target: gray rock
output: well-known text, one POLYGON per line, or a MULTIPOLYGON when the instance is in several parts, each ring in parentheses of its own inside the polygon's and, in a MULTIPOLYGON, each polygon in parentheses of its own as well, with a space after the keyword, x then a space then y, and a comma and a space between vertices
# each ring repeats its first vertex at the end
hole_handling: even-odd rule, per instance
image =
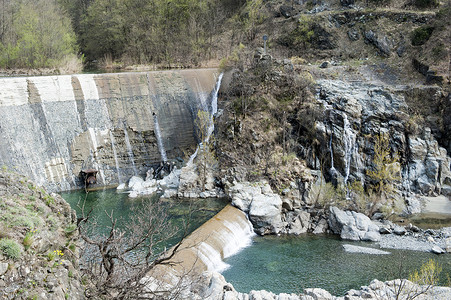
POLYGON ((366 232, 361 240, 366 241, 377 242, 381 240, 381 237, 379 232, 371 231, 370 232, 366 232))
POLYGON ((420 231, 420 230, 421 229, 416 226, 411 224, 409 224, 407 228, 409 231, 414 232, 416 233, 420 231))
POLYGON ((301 211, 296 217, 294 221, 289 225, 291 225, 289 230, 288 231, 289 234, 293 234, 297 235, 302 234, 307 232, 310 222, 309 224, 310 219, 310 215, 309 213, 305 211, 301 211))
POLYGON ((260 195, 254 195, 253 200, 250 206, 249 213, 249 218, 253 224, 257 232, 263 235, 263 234, 278 233, 281 229, 282 225, 281 216, 282 201, 280 197, 276 194, 270 195, 258 194, 260 195))
POLYGON ((407 205, 406 210, 407 214, 416 214, 421 213, 421 204, 420 200, 416 197, 410 197, 406 199, 406 203, 407 205))
POLYGON ((359 232, 355 226, 344 225, 343 227, 340 235, 341 239, 346 240, 360 241, 360 236, 359 232))
POLYGON ((376 47, 382 55, 387 57, 390 56, 391 52, 391 48, 390 43, 387 37, 385 36, 380 36, 376 33, 371 30, 370 30, 366 32, 365 33, 365 39, 376 47))
POLYGON ((320 220, 313 231, 313 234, 321 234, 326 232, 328 227, 328 224, 326 219, 322 218, 320 220))
POLYGON ((295 11, 294 10, 291 6, 283 5, 281 7, 280 5, 279 11, 282 16, 286 18, 289 18, 294 15, 295 11))
POLYGON ((446 239, 445 243, 446 247, 446 251, 449 253, 451 253, 451 237, 449 237, 447 238, 446 239))
POLYGON ((304 294, 311 297, 316 300, 332 300, 333 298, 333 296, 327 291, 323 289, 317 288, 309 288, 304 290, 304 294))
POLYGON ((380 240, 379 227, 372 222, 368 217, 360 213, 353 212, 347 211, 343 211, 334 206, 330 208, 329 224, 330 228, 335 234, 340 234, 341 239, 354 240, 363 240, 378 241, 380 240))
POLYGON ((355 29, 350 29, 347 33, 348 36, 351 41, 356 41, 360 39, 360 37, 359 32, 355 29))
POLYGON ((405 45, 401 45, 397 48, 396 52, 399 57, 403 57, 406 51, 406 49, 405 45))
POLYGON ((325 62, 321 63, 319 67, 322 68, 328 68, 330 65, 331 64, 327 61, 323 61, 325 62))
POLYGON ((393 231, 389 228, 384 226, 379 228, 379 233, 382 234, 391 234, 392 232, 393 231))
POLYGON ((397 235, 402 235, 406 234, 406 230, 403 226, 399 226, 397 224, 394 228, 393 233, 397 235))
POLYGON ((0 263, 0 276, 1 276, 6 273, 7 269, 8 271, 8 265, 9 267, 8 263, 0 263))

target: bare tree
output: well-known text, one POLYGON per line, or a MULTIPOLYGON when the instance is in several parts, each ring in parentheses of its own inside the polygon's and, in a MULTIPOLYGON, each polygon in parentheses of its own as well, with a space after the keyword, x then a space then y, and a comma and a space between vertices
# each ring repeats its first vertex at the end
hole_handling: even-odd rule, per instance
POLYGON ((84 214, 84 207, 80 207, 84 216, 79 223, 80 235, 84 242, 82 249, 82 257, 81 268, 85 281, 90 283, 85 293, 87 298, 94 299, 155 299, 163 297, 165 299, 177 299, 191 270, 186 270, 186 274, 180 274, 177 282, 169 284, 152 275, 152 272, 162 267, 172 268, 177 263, 173 258, 183 247, 182 242, 187 235, 188 221, 178 228, 171 222, 170 217, 167 213, 167 205, 162 205, 161 200, 152 201, 148 200, 144 204, 134 208, 130 218, 118 226, 118 219, 114 217, 113 212, 107 213, 110 223, 107 234, 99 234, 99 225, 96 219, 90 216, 90 212, 84 214), (169 240, 179 240, 170 249, 166 249, 169 240))

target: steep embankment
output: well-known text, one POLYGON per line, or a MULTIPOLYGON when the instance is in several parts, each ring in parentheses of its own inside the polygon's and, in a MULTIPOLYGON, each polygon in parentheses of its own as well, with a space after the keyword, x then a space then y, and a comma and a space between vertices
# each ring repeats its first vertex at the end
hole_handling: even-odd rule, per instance
POLYGON ((268 35, 267 48, 274 57, 297 57, 309 63, 313 63, 324 60, 353 67, 363 64, 373 65, 379 68, 379 72, 385 72, 398 75, 392 80, 403 82, 412 81, 445 84, 449 84, 449 44, 451 23, 449 19, 450 7, 449 2, 428 0, 422 1, 340 1, 336 0, 314 1, 293 1, 289 2, 273 0, 259 6, 248 4, 240 15, 243 25, 241 35, 231 35, 241 37, 241 41, 251 53, 257 46, 263 46, 262 35, 268 35))
POLYGON ((78 236, 75 213, 70 207, 59 195, 49 194, 25 177, 3 168, 0 173, 0 298, 5 299, 83 299, 84 294, 78 269, 78 236))
POLYGON ((37 183, 53 191, 67 190, 83 186, 83 180, 80 176, 80 170, 93 168, 98 171, 97 182, 101 185, 117 184, 125 181, 133 175, 144 174, 154 164, 158 164, 166 158, 183 157, 183 151, 196 146, 193 121, 198 109, 206 109, 206 100, 215 87, 217 73, 214 69, 158 72, 40 77, 16 78, 0 78, 0 135, 3 141, 0 150, 0 165, 6 165, 31 178, 37 183))

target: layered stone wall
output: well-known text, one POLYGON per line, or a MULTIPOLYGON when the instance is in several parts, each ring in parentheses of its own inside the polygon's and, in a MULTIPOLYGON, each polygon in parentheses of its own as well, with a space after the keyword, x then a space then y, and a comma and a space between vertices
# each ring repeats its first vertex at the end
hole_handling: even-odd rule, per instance
POLYGON ((165 71, 143 73, 91 74, 60 76, 0 78, 0 166, 5 165, 27 175, 36 182, 52 191, 67 190, 83 186, 79 176, 82 169, 92 168, 99 171, 97 177, 99 185, 110 185, 124 182, 132 175, 145 173, 148 168, 162 161, 162 148, 169 160, 183 156, 183 152, 197 144, 192 123, 198 109, 208 109, 210 95, 214 88, 218 73, 216 69, 165 71))

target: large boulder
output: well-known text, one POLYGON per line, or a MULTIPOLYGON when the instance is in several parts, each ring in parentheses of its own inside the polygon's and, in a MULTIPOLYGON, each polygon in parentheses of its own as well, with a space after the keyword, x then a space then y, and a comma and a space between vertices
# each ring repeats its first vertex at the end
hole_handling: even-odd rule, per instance
POLYGON ((367 41, 372 44, 379 50, 380 54, 384 56, 389 57, 391 53, 391 47, 392 49, 391 43, 386 36, 380 36, 382 35, 376 33, 371 30, 370 30, 364 33, 364 35, 366 40, 367 41))
POLYGON ((360 213, 352 211, 344 211, 336 207, 330 207, 329 225, 330 229, 336 234, 340 234, 340 238, 347 240, 352 240, 359 241, 357 240, 370 241, 380 241, 379 227, 375 224, 366 216, 360 213))
POLYGON ((256 183, 242 182, 244 183, 238 183, 228 189, 228 194, 232 200, 232 204, 248 214, 256 232, 262 235, 267 234, 280 233, 283 226, 281 218, 282 212, 282 200, 279 195, 274 193, 268 183, 264 182, 256 183))

